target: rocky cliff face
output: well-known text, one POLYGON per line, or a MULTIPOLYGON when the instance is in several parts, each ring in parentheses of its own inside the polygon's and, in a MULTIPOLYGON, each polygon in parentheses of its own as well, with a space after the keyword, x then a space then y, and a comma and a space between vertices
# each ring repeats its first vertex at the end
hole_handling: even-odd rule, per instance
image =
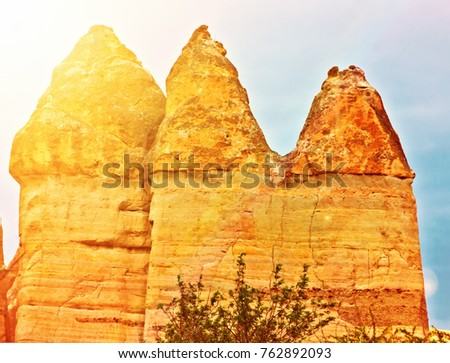
POLYGON ((343 71, 333 67, 315 100, 295 150, 282 158, 270 149, 250 109, 247 94, 221 43, 212 40, 205 25, 195 31, 167 78, 167 99, 133 54, 120 43, 109 28, 95 26, 77 45, 69 57, 56 69, 51 83, 27 125, 15 137, 10 170, 21 185, 21 246, 8 279, 8 330, 15 341, 153 341, 156 326, 165 322, 156 305, 169 301, 176 292, 177 275, 182 274, 185 281, 196 281, 201 274, 207 287, 227 289, 234 283, 236 256, 245 251, 249 282, 262 287, 267 286, 274 263, 283 263, 286 281, 293 282, 301 274, 303 263, 311 265, 310 284, 312 291, 319 291, 340 302, 336 312, 343 324, 371 324, 369 309, 380 325, 427 326, 415 201, 411 187, 413 175, 376 90, 370 86, 361 70, 353 66, 343 71), (151 171, 148 184, 143 178, 147 162, 151 171))

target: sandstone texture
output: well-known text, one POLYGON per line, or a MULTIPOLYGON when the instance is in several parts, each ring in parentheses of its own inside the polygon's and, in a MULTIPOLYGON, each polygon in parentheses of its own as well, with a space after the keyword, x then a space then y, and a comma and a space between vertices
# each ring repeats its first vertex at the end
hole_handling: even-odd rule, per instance
POLYGON ((108 27, 93 27, 55 72, 51 83, 27 125, 17 135, 12 149, 11 172, 21 186, 20 225, 21 247, 6 273, 0 310, 5 318, 3 338, 13 341, 92 342, 108 341, 117 342, 154 341, 158 326, 167 322, 157 305, 169 302, 177 292, 177 276, 181 274, 186 282, 196 282, 201 275, 206 287, 226 291, 234 285, 236 256, 246 253, 248 283, 267 288, 275 263, 283 263, 283 277, 292 284, 302 274, 303 264, 309 264, 310 292, 338 302, 334 312, 339 326, 371 324, 371 313, 379 326, 392 325, 428 329, 415 201, 412 189, 413 175, 378 93, 367 81, 362 70, 353 66, 341 71, 333 67, 314 102, 295 149, 283 158, 270 149, 250 109, 248 97, 222 44, 212 39, 205 25, 195 31, 171 70, 166 82, 167 99, 133 54, 120 43, 108 27), (149 164, 149 179, 142 180, 145 170, 136 163, 149 164), (122 177, 116 186, 112 170, 122 177))
POLYGON ((166 116, 158 132, 151 160, 158 169, 162 163, 173 163, 175 157, 181 161, 187 161, 191 155, 195 155, 195 160, 203 165, 210 163, 219 163, 224 169, 232 162, 256 161, 270 151, 263 134, 250 109, 246 90, 240 84, 237 70, 226 57, 226 52, 221 43, 212 40, 205 26, 201 26, 194 33, 171 70, 166 82, 167 96, 166 116))
POLYGON ((12 174, 21 185, 20 214, 21 257, 19 263, 18 274, 11 289, 9 307, 17 322, 14 328, 15 342, 56 341, 62 342, 93 341, 138 341, 143 328, 145 295, 148 259, 150 251, 150 228, 148 217, 150 198, 147 189, 140 188, 135 174, 129 173, 130 188, 114 188, 102 187, 105 177, 102 169, 105 164, 113 162, 121 163, 125 154, 141 162, 154 141, 155 134, 164 115, 165 97, 150 75, 142 66, 133 53, 120 43, 110 28, 95 26, 80 40, 72 52, 54 72, 51 84, 40 100, 36 110, 27 124, 16 136, 13 146, 10 168, 12 174))
POLYGON ((320 92, 315 98, 294 152, 294 171, 301 173, 303 166, 311 163, 323 167, 326 162, 325 158, 327 153, 332 153, 335 163, 344 163, 341 173, 349 174, 390 175, 402 178, 413 178, 414 174, 408 164, 400 143, 399 139, 390 122, 378 92, 368 83, 362 70, 354 65, 340 72, 337 66, 330 70, 320 92))
MULTIPOLYGON (((189 143, 184 141, 185 134, 201 125, 201 132, 214 141, 218 132, 217 121, 232 118, 226 105, 233 91, 243 98, 239 103, 247 106, 240 112, 245 116, 249 114, 246 93, 236 92, 237 76, 223 52, 217 52, 218 45, 211 40, 205 28, 199 28, 195 33, 175 64, 167 81, 167 111, 152 154, 156 161, 168 150, 173 150, 185 163, 188 155, 193 155, 199 163, 186 172, 177 171, 187 188, 181 188, 174 182, 166 188, 154 189, 150 217, 153 225, 147 296, 146 340, 155 339, 150 327, 165 319, 156 308, 158 303, 170 301, 176 289, 176 276, 181 273, 187 281, 196 281, 202 274, 204 283, 212 288, 229 289, 234 283, 236 257, 243 252, 247 253, 247 277, 255 285, 266 286, 275 263, 283 263, 286 281, 294 282, 301 275, 303 263, 310 265, 310 287, 316 291, 327 292, 327 296, 340 302, 338 313, 343 322, 354 324, 371 324, 370 311, 379 325, 427 326, 415 201, 411 187, 414 174, 408 165, 397 135, 393 129, 377 92, 366 80, 363 71, 353 66, 343 71, 333 68, 313 103, 310 114, 294 151, 282 158, 265 146, 265 142, 253 143, 254 157, 225 159, 224 155, 243 155, 235 150, 235 145, 246 145, 254 140, 239 132, 240 123, 220 123, 222 136, 232 135, 232 142, 226 144, 213 141, 207 152, 202 147, 202 138, 191 139, 189 143), (229 171, 224 166, 220 185, 205 183, 205 162, 222 165, 231 160, 238 162, 240 168, 250 160, 256 164, 253 170, 257 183, 249 183, 241 169, 229 171), (196 92, 191 86, 196 84, 203 97, 179 97, 187 89, 190 96, 196 92), (192 116, 191 109, 214 110, 192 116), (210 64, 223 64, 221 69, 211 69, 210 64), (273 164, 269 172, 264 166, 268 160, 273 164), (332 179, 335 169, 339 171, 340 179, 332 179), (204 69, 196 62, 204 64, 207 71, 198 71, 204 69)), ((248 130, 258 130, 254 119, 242 118, 248 130)))

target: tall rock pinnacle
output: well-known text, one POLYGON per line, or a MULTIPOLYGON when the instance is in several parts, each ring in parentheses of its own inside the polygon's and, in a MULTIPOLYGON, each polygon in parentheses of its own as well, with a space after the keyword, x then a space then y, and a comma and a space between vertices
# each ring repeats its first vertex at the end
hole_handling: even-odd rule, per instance
POLYGON ((40 100, 38 107, 50 104, 57 109, 63 110, 72 117, 93 126, 102 128, 132 147, 142 147, 147 148, 152 144, 161 120, 164 116, 165 97, 153 78, 142 66, 136 56, 119 41, 111 28, 103 26, 94 26, 78 43, 63 63, 57 67, 53 75, 52 84, 40 100))
MULTIPOLYGON (((72 52, 54 72, 51 84, 41 99, 29 122, 16 135, 13 146, 10 166, 11 174, 21 183, 20 217, 21 257, 18 274, 10 291, 11 320, 18 319, 11 327, 15 341, 57 341, 64 342, 137 341, 142 334, 148 258, 151 249, 149 214, 150 197, 147 188, 141 188, 136 175, 132 173, 120 180, 129 182, 107 187, 104 167, 113 164, 119 165, 127 153, 133 162, 142 161, 153 143, 156 131, 165 113, 165 97, 151 76, 142 66, 133 53, 120 43, 111 29, 103 26, 94 26, 78 43, 72 52)), ((115 169, 116 175, 120 174, 120 167, 115 169)))
POLYGON ((346 163, 340 173, 349 174, 365 174, 388 175, 404 178, 414 177, 414 173, 409 167, 398 137, 390 122, 378 92, 366 81, 364 73, 359 67, 351 66, 341 72, 336 66, 330 70, 321 90, 314 100, 309 114, 297 144, 294 161, 294 173, 301 173, 303 166, 308 163, 316 163, 324 168, 326 161, 326 153, 332 153, 334 163, 346 163))
POLYGON ((263 134, 251 112, 246 90, 240 84, 237 70, 226 57, 226 52, 222 44, 212 40, 206 26, 201 26, 193 34, 187 45, 183 49, 182 53, 172 68, 167 80, 167 101, 166 116, 159 130, 154 150, 154 162, 172 162, 175 156, 184 161, 193 154, 200 163, 215 162, 225 164, 235 161, 255 160, 258 155, 270 152, 263 134))

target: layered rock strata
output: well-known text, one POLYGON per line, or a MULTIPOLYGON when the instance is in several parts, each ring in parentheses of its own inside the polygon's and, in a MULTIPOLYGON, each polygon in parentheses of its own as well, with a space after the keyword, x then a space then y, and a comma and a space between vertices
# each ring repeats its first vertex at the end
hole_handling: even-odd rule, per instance
MULTIPOLYGON (((152 189, 152 209, 150 216, 152 227, 152 250, 149 267, 145 340, 153 340, 152 327, 164 321, 160 311, 156 309, 159 302, 168 302, 177 289, 177 275, 182 274, 188 280, 199 277, 201 273, 211 285, 218 286, 224 282, 224 275, 232 274, 235 245, 255 240, 251 237, 255 228, 252 212, 258 205, 259 188, 250 192, 240 186, 243 181, 251 186, 251 180, 246 180, 240 171, 243 166, 260 174, 266 157, 278 158, 277 154, 271 151, 250 109, 246 90, 241 86, 236 69, 225 56, 226 52, 221 43, 212 40, 206 26, 196 30, 171 70, 166 82, 167 98, 166 116, 161 124, 150 158, 154 163, 154 181, 152 189), (170 171, 165 172, 168 164, 170 171)), ((257 241, 262 249, 264 241, 257 241)))
MULTIPOLYGON (((16 278, 18 272, 19 262, 23 256, 23 251, 20 247, 12 260, 7 267, 0 268, 0 321, 2 322, 2 326, 0 326, 1 337, 0 338, 0 342, 14 342, 14 328, 16 323, 15 316, 15 309, 9 309, 9 302, 15 300, 15 293, 11 288, 16 278)), ((0 249, 2 244, 0 242, 0 249)))
POLYGON ((310 234, 310 247, 313 260, 313 269, 323 288, 331 288, 340 304, 339 314, 341 318, 354 324, 371 324, 373 315, 378 325, 399 325, 427 327, 428 322, 424 292, 415 198, 412 189, 414 174, 408 164, 397 135, 390 122, 378 92, 368 83, 362 70, 353 65, 340 72, 336 66, 330 70, 320 92, 315 98, 295 150, 286 157, 293 173, 300 173, 307 164, 312 174, 321 175, 329 182, 337 170, 346 187, 336 186, 317 188, 316 204, 311 215, 310 234))
POLYGON ((157 309, 157 303, 167 303, 175 292, 177 275, 181 274, 186 281, 196 281, 202 274, 204 283, 212 289, 220 288, 226 291, 234 284, 236 257, 243 252, 247 253, 247 277, 254 285, 267 286, 274 264, 283 263, 286 281, 294 282, 302 272, 303 263, 311 265, 310 288, 340 302, 338 312, 342 323, 359 324, 372 324, 371 313, 379 325, 427 326, 415 203, 411 185, 414 174, 408 165, 397 135, 391 125, 378 93, 366 80, 363 71, 353 66, 341 72, 333 67, 314 101, 304 128, 294 151, 282 159, 268 148, 250 111, 247 97, 237 78, 237 73, 226 57, 222 45, 212 40, 204 27, 196 31, 173 67, 167 81, 167 110, 152 153, 153 160, 169 162, 167 155, 171 155, 184 166, 164 175, 161 165, 154 176, 160 183, 165 176, 169 181, 167 188, 154 189, 150 217, 153 227, 147 297, 146 340, 154 340, 153 327, 164 321, 164 316, 157 309), (195 157, 196 163, 188 163, 188 157, 195 157))
POLYGON ((54 72, 51 84, 41 99, 29 122, 15 137, 10 166, 11 173, 21 185, 20 210, 20 228, 22 256, 9 303, 17 322, 14 335, 17 342, 51 341, 64 342, 138 341, 142 335, 148 260, 151 246, 148 216, 150 200, 148 190, 140 187, 138 170, 123 171, 123 156, 140 163, 154 141, 155 133, 164 115, 165 96, 132 52, 120 43, 110 28, 95 26, 82 38, 68 57, 54 72), (119 167, 114 165, 121 165, 121 173, 126 179, 118 183, 119 167))
POLYGON ((424 293, 415 202, 411 186, 414 177, 379 96, 357 66, 342 71, 333 67, 314 102, 295 149, 283 158, 270 149, 250 109, 248 97, 221 43, 212 40, 205 25, 196 30, 167 77, 167 99, 133 54, 120 43, 108 27, 94 27, 77 45, 71 55, 56 69, 51 83, 28 124, 17 134, 12 151, 11 172, 21 185, 20 248, 8 275, 8 333, 13 341, 154 341, 157 327, 167 321, 156 306, 169 302, 177 291, 177 276, 181 274, 185 281, 196 281, 201 275, 206 287, 226 291, 234 284, 236 257, 246 252, 248 282, 267 288, 274 265, 281 262, 286 282, 296 282, 304 264, 310 265, 310 291, 339 302, 335 313, 343 325, 372 324, 371 313, 379 326, 390 325, 428 327, 424 293), (146 163, 152 174, 143 179, 146 163))

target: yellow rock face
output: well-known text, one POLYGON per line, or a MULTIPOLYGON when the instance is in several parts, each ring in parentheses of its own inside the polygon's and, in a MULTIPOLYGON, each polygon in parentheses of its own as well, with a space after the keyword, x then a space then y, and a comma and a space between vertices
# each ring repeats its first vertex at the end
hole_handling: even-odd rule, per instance
POLYGON ((247 94, 221 43, 212 40, 205 25, 196 30, 174 65, 167 80, 167 102, 150 75, 141 66, 136 57, 117 40, 109 28, 94 26, 69 56, 55 71, 52 82, 27 125, 15 136, 10 171, 21 184, 20 219, 21 247, 7 273, 6 283, 8 311, 0 309, 7 318, 7 335, 16 341, 93 342, 108 341, 121 342, 154 341, 156 326, 167 322, 156 306, 169 302, 177 292, 177 275, 182 274, 185 281, 195 282, 202 275, 205 286, 226 291, 234 285, 236 257, 245 251, 249 284, 267 288, 274 264, 282 263, 285 281, 292 283, 302 274, 304 264, 310 265, 310 293, 321 293, 340 303, 336 310, 341 324, 371 324, 371 312, 378 324, 428 328, 423 282, 415 202, 411 187, 414 176, 377 93, 367 82, 362 71, 354 66, 341 72, 333 67, 315 100, 295 150, 283 158, 270 149, 250 109, 247 94), (125 154, 133 163, 152 162, 151 186, 140 184, 141 170, 136 168, 114 188, 103 166, 116 161, 115 173, 125 174, 125 154))
POLYGON ((152 144, 165 110, 165 97, 148 72, 144 70, 134 54, 119 42, 109 27, 94 27, 80 41, 66 60, 55 70, 51 84, 28 123, 15 137, 10 166, 13 176, 21 183, 20 218, 20 232, 24 255, 20 260, 18 275, 11 290, 9 305, 16 318, 15 341, 138 341, 143 329, 145 292, 150 241, 150 225, 148 219, 150 197, 147 189, 138 187, 137 175, 130 173, 130 188, 125 188, 123 183, 115 188, 101 187, 105 180, 103 165, 114 162, 120 163, 127 153, 134 162, 141 162, 152 144))
POLYGON ((102 176, 102 167, 104 162, 122 161, 124 152, 136 156, 142 156, 153 143, 156 133, 165 112, 165 97, 150 74, 144 69, 133 53, 120 43, 109 27, 95 26, 81 39, 72 52, 54 71, 51 84, 40 100, 37 108, 27 125, 16 135, 13 146, 10 168, 12 175, 20 181, 28 176, 61 174, 102 176))
POLYGON ((164 115, 165 97, 151 75, 143 67, 134 54, 121 43, 114 34, 111 28, 100 26, 94 26, 78 43, 70 55, 54 71, 51 85, 39 101, 38 110, 47 107, 62 111, 69 116, 87 125, 98 129, 114 136, 130 147, 142 147, 148 149, 152 144, 160 123, 164 115))
POLYGON ((266 154, 271 152, 259 127, 251 112, 246 90, 241 86, 236 69, 226 57, 226 52, 221 43, 212 40, 205 25, 196 30, 171 70, 166 82, 167 96, 166 116, 161 124, 150 160, 160 169, 162 162, 173 163, 175 157, 182 161, 187 161, 191 155, 195 155, 195 160, 203 165, 213 162, 218 163, 225 169, 231 162, 238 162, 262 160, 266 154))
POLYGON ((2 221, 0 217, 0 267, 4 267, 4 262, 3 245, 3 232, 2 221))
POLYGON ((341 320, 353 324, 371 324, 370 310, 379 325, 399 325, 427 327, 427 321, 417 229, 416 208, 411 189, 411 181, 391 177, 342 175, 347 187, 334 186, 330 189, 325 183, 317 188, 307 188, 304 184, 293 190, 268 188, 263 186, 247 192, 239 188, 229 190, 224 187, 213 190, 204 187, 199 189, 174 189, 154 194, 150 216, 153 223, 147 298, 146 332, 148 341, 154 338, 150 329, 165 319, 156 308, 158 303, 168 303, 176 290, 177 275, 181 273, 186 281, 197 281, 201 274, 207 286, 227 292, 234 284, 236 258, 241 253, 246 252, 247 276, 251 284, 266 288, 275 263, 283 263, 283 277, 292 284, 302 273, 303 263, 311 266, 309 271, 310 285, 340 303, 338 310, 341 320))

